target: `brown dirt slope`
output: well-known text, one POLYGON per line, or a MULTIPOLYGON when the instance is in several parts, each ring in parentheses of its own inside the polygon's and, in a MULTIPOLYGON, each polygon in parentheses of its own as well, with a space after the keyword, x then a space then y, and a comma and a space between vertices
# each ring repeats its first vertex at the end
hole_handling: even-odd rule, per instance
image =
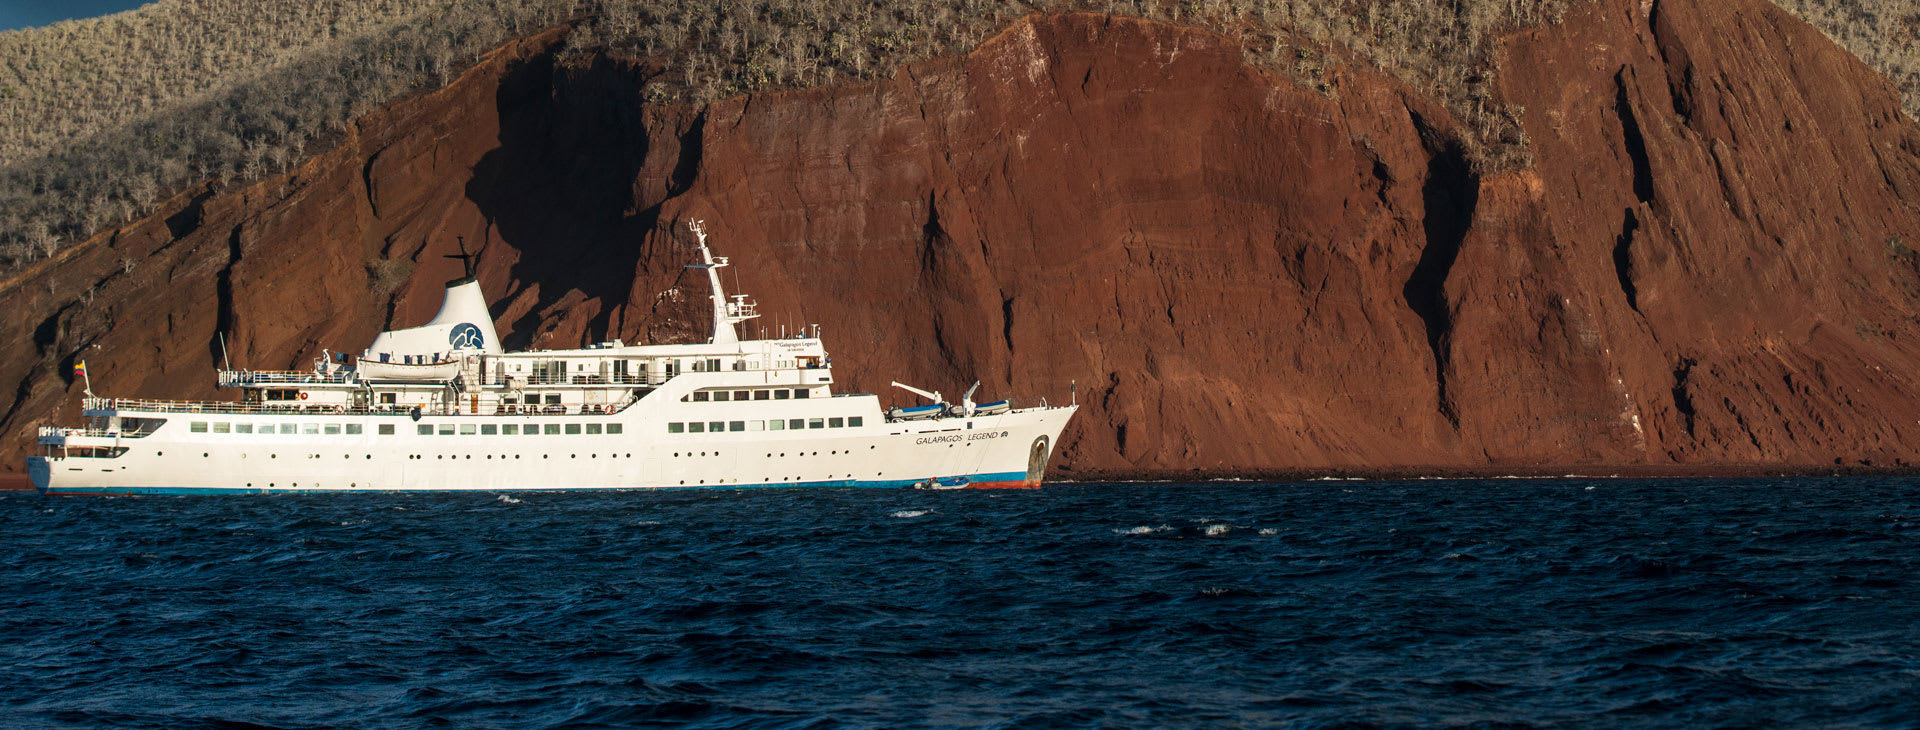
POLYGON ((1920 135, 1887 83, 1803 23, 1759 0, 1606 0, 1554 26, 1506 38, 1497 85, 1504 102, 1524 106, 1534 168, 1482 178, 1466 161, 1445 108, 1362 66, 1337 68, 1332 94, 1303 88, 1245 63, 1236 45, 1202 30, 1093 15, 1033 16, 963 57, 916 65, 874 84, 745 96, 698 107, 642 105, 643 72, 612 63, 555 71, 556 33, 505 47, 447 88, 362 118, 342 144, 286 175, 244 188, 184 195, 162 215, 98 238, 0 285, 0 459, 16 470, 38 424, 77 417, 70 363, 87 359, 101 394, 210 398, 222 330, 237 366, 300 367, 326 347, 357 349, 385 325, 414 325, 433 313, 456 234, 481 245, 481 277, 514 344, 557 347, 610 338, 688 341, 702 329, 703 284, 684 275, 683 219, 704 216, 772 328, 820 322, 848 388, 880 392, 894 379, 955 391, 979 377, 985 396, 1064 401, 1074 380, 1086 409, 1069 429, 1054 465, 1070 475, 1525 469, 1559 466, 1700 472, 1920 464, 1920 267, 1920 135), (381 257, 413 262, 410 280, 389 295, 372 288, 370 269, 381 257))

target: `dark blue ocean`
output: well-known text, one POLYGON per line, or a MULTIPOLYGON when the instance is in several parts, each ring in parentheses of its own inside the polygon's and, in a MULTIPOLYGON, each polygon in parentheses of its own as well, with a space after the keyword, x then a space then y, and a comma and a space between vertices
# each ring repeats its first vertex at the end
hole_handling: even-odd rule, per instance
POLYGON ((1851 478, 1723 481, 1511 480, 1392 483, 1053 485, 1036 491, 932 492, 847 490, 630 493, 87 498, 0 494, 0 727, 231 728, 439 727, 488 728, 679 726, 706 727, 1917 727, 1920 719, 1920 479, 1851 478))

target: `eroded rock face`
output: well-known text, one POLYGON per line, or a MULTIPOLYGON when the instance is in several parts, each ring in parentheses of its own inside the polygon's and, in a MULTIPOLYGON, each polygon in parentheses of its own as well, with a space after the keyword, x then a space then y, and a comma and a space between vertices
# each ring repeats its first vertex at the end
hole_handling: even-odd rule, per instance
POLYGON ((238 190, 182 196, 167 214, 115 233, 4 286, 4 461, 16 470, 38 423, 77 418, 70 362, 85 357, 101 393, 210 399, 221 330, 237 366, 299 369, 328 346, 357 350, 380 329, 425 321, 456 269, 455 236, 480 249, 480 275, 511 346, 566 347, 599 340, 691 341, 705 334, 704 281, 686 273, 685 218, 706 218, 742 292, 758 297, 767 333, 819 322, 845 389, 884 392, 891 379, 957 392, 978 377, 984 396, 1064 402, 1073 382, 1086 409, 1064 436, 1053 465, 1070 475, 1234 474, 1325 470, 1473 470, 1591 465, 1648 468, 1902 466, 1916 461, 1920 282, 1920 135, 1882 79, 1767 2, 1598 2, 1564 24, 1507 38, 1500 92, 1523 107, 1537 162, 1531 170, 1480 177, 1466 163, 1445 110, 1376 73, 1349 67, 1328 96, 1244 63, 1234 43, 1199 30, 1086 15, 1031 17, 964 57, 913 66, 880 83, 729 99, 700 109, 641 104, 642 72, 611 64, 555 71, 549 34, 502 50, 449 87, 362 119, 346 140, 289 176, 238 190), (370 264, 383 257, 413 262, 410 280, 390 293, 371 289, 370 264))

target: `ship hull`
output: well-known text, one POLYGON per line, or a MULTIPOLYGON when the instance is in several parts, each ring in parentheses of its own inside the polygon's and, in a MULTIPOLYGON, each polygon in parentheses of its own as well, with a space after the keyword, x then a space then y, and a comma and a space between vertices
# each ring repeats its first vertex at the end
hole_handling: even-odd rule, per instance
MULTIPOLYGON (((144 438, 72 437, 68 446, 28 460, 34 487, 48 495, 134 495, 486 491, 579 491, 719 488, 1014 488, 1039 486, 1053 446, 1074 408, 1035 408, 990 416, 903 422, 871 422, 860 428, 669 434, 666 422, 631 409, 621 414, 428 417, 416 420, 403 415, 327 415, 191 416, 210 425, 206 433, 170 428, 144 438), (243 422, 253 434, 234 433, 243 422), (62 453, 113 454, 109 456, 75 456, 62 453), (517 435, 501 435, 510 423, 517 435)), ((180 414, 117 412, 112 417, 181 418, 180 414)))

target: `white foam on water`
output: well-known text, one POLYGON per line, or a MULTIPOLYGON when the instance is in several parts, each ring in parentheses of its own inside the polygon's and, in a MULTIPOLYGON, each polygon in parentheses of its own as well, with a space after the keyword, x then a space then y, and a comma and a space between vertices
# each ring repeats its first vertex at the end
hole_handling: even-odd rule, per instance
POLYGON ((1204 529, 1204 534, 1211 537, 1215 537, 1224 535, 1231 531, 1232 526, 1224 523, 1208 524, 1204 529))
POLYGON ((1143 525, 1125 529, 1113 529, 1112 532, 1117 535, 1147 535, 1171 531, 1173 527, 1164 524, 1158 527, 1152 527, 1143 525))
POLYGON ((931 513, 931 509, 920 509, 916 510, 901 510, 891 513, 890 517, 906 519, 921 517, 931 513))
POLYGON ((1257 534, 1261 536, 1274 536, 1278 534, 1278 530, 1274 528, 1262 528, 1258 530, 1257 534))
POLYGON ((523 501, 508 495, 503 494, 498 496, 498 501, 503 503, 512 504, 517 504, 523 501))

